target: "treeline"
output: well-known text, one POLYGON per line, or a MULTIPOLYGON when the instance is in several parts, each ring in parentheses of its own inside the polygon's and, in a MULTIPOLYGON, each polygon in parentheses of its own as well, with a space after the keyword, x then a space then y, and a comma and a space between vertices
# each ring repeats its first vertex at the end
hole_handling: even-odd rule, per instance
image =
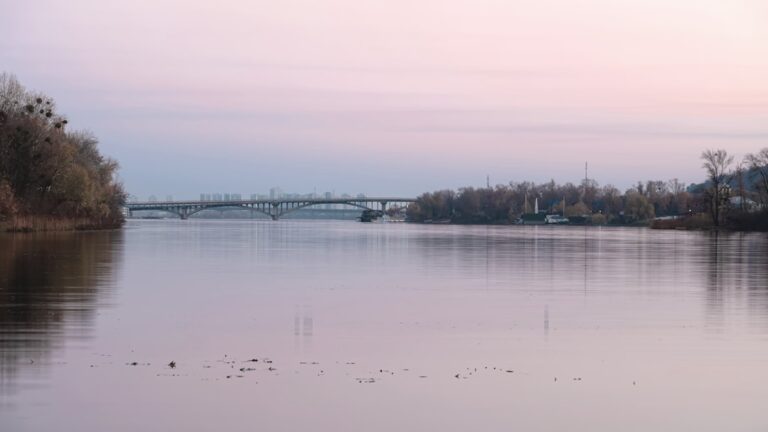
MULTIPOLYGON (((701 157, 707 176, 706 182, 691 188, 697 195, 701 196, 712 226, 744 230, 768 230, 768 148, 764 148, 757 153, 747 154, 742 161, 735 161, 735 157, 724 150, 708 150, 702 153, 701 157)), ((679 225, 686 226, 688 221, 681 221, 679 225)))
POLYGON ((433 221, 449 221, 453 223, 478 224, 496 224, 515 223, 522 215, 534 212, 537 199, 539 211, 549 214, 558 214, 573 218, 581 218, 585 223, 606 224, 610 223, 631 224, 651 219, 658 215, 675 215, 693 210, 698 204, 687 190, 685 185, 676 180, 668 181, 648 181, 623 192, 611 185, 601 186, 591 178, 578 185, 572 183, 558 184, 553 181, 542 184, 527 182, 512 182, 507 185, 498 185, 492 188, 462 188, 457 191, 445 190, 422 194, 407 210, 408 219, 416 222, 433 221))
POLYGON ((722 150, 704 152, 702 156, 708 181, 698 185, 687 185, 675 179, 668 181, 657 180, 640 182, 623 192, 611 185, 601 186, 593 179, 586 179, 579 184, 558 184, 553 181, 547 183, 515 182, 490 188, 465 187, 458 190, 444 190, 423 194, 407 208, 408 219, 415 222, 445 222, 467 224, 502 224, 515 223, 524 215, 534 213, 537 199, 540 212, 561 215, 585 224, 647 224, 655 218, 665 216, 679 220, 685 220, 699 228, 724 224, 741 225, 736 228, 747 228, 738 220, 766 221, 765 210, 768 206, 768 148, 754 154, 748 155, 744 162, 735 167, 733 157, 722 150))
POLYGON ((54 101, 45 95, 27 90, 11 75, 3 72, 0 76, 0 223, 8 229, 19 230, 116 227, 123 223, 121 207, 127 197, 121 185, 114 178, 118 166, 116 162, 101 155, 97 147, 98 141, 91 133, 67 130, 67 119, 56 112, 54 101))

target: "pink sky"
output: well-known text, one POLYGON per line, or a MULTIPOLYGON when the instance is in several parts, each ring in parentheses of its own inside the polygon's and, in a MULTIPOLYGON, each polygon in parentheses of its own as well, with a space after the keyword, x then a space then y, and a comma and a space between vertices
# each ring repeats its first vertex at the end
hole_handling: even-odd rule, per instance
POLYGON ((195 197, 200 192, 262 192, 274 185, 296 192, 319 190, 412 195, 435 188, 483 184, 487 173, 495 184, 516 180, 578 182, 587 159, 598 182, 626 187, 640 179, 701 180, 699 155, 704 148, 724 148, 740 156, 768 145, 768 3, 764 0, 446 1, 215 1, 28 1, 6 4, 0 20, 0 69, 16 74, 24 84, 52 95, 76 127, 93 130, 101 139, 103 152, 121 160, 121 175, 131 193, 195 197))

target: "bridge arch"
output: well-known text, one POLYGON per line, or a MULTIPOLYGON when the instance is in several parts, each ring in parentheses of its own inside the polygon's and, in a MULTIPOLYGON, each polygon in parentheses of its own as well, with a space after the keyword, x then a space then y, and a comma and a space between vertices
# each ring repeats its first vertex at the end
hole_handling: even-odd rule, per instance
MULTIPOLYGON (((281 217, 292 212, 302 209, 320 205, 325 205, 329 203, 317 202, 305 202, 292 207, 287 208, 279 213, 277 217, 281 217)), ((355 207, 365 210, 373 210, 372 208, 364 205, 353 202, 344 202, 342 203, 333 203, 333 205, 344 205, 348 206, 355 207)))
POLYGON ((252 212, 257 212, 265 215, 271 217, 271 215, 266 211, 257 207, 250 206, 242 204, 215 204, 211 205, 206 205, 198 207, 194 209, 187 213, 187 217, 188 217, 205 210, 223 209, 242 210, 248 210, 252 212))
POLYGON ((178 217, 183 219, 184 215, 180 212, 176 210, 170 208, 162 207, 159 207, 155 208, 148 208, 130 209, 130 213, 137 212, 149 212, 156 211, 168 213, 178 216, 178 217))

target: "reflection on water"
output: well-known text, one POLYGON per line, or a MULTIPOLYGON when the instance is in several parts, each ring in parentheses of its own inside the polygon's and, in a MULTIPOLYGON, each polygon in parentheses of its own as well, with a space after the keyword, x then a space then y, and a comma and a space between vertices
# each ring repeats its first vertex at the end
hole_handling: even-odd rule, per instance
POLYGON ((133 221, 123 232, 0 237, 0 340, 5 406, 0 406, 0 423, 18 431, 58 429, 85 431, 182 430, 511 430, 637 430, 768 430, 761 400, 768 400, 768 241, 763 234, 683 232, 622 228, 430 226, 313 221, 133 221), (71 417, 88 406, 89 416, 71 417))
POLYGON ((707 237, 707 258, 705 271, 707 282, 707 316, 708 324, 716 329, 723 327, 728 320, 745 320, 750 323, 768 325, 768 242, 760 235, 709 233, 707 237))
POLYGON ((109 290, 114 281, 122 233, 118 232, 102 233, 63 233, 40 235, 0 235, 0 392, 5 393, 13 389, 20 366, 36 372, 50 363, 53 352, 69 342, 87 337, 90 332, 98 306, 109 299, 109 290))

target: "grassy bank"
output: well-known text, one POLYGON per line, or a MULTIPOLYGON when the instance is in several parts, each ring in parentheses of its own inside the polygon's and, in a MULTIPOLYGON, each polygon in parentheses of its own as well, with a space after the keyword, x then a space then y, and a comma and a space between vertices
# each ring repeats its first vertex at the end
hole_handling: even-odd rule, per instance
POLYGON ((92 230, 103 229, 113 229, 121 227, 124 221, 111 219, 72 218, 32 215, 26 216, 16 216, 4 221, 0 221, 0 231, 5 232, 34 232, 57 231, 92 230))
POLYGON ((677 219, 672 219, 654 220, 650 226, 653 229, 669 229, 692 230, 706 230, 713 229, 714 225, 710 216, 707 214, 700 213, 689 216, 681 217, 677 219))
POLYGON ((657 229, 701 230, 714 230, 719 229, 723 230, 744 231, 768 231, 768 211, 760 212, 732 212, 727 215, 724 222, 719 226, 715 226, 710 215, 706 214, 697 214, 690 216, 672 220, 654 220, 650 228, 657 229))

